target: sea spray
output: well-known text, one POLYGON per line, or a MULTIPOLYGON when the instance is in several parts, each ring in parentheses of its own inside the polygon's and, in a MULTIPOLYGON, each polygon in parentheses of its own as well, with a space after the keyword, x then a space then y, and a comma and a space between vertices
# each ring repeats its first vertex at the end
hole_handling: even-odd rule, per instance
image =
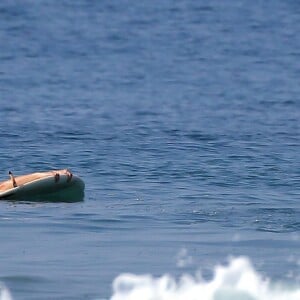
POLYGON ((13 300, 12 295, 11 297, 10 291, 6 288, 4 284, 0 283, 0 300, 13 300))
POLYGON ((164 275, 158 278, 148 275, 121 274, 113 281, 113 295, 110 300, 183 300, 256 300, 300 300, 300 287, 289 288, 282 286, 276 285, 256 272, 248 258, 242 257, 229 260, 228 266, 216 266, 214 272, 213 278, 209 281, 199 278, 195 278, 188 275, 183 275, 177 282, 171 275, 164 275))

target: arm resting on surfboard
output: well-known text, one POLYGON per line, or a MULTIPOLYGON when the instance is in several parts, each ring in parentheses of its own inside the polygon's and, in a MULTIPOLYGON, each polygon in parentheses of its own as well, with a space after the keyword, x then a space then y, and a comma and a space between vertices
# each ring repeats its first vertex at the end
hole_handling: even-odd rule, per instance
POLYGON ((13 186, 13 187, 17 187, 17 184, 15 179, 14 176, 11 171, 9 171, 9 175, 11 179, 13 186))

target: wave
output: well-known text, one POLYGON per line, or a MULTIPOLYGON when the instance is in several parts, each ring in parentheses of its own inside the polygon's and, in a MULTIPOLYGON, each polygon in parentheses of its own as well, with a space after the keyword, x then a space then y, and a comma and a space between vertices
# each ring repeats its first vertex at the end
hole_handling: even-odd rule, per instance
MULTIPOLYGON (((138 275, 126 273, 118 276, 113 282, 113 294, 109 300, 194 300, 289 300, 300 300, 300 286, 293 286, 281 283, 272 283, 270 279, 265 278, 254 269, 249 259, 245 257, 238 257, 230 260, 227 266, 217 265, 214 270, 214 275, 211 280, 204 280, 199 273, 196 276, 184 275, 178 280, 169 275, 164 275, 160 277, 156 278, 151 275, 138 275)), ((9 290, 2 284, 0 286, 0 300, 13 300, 9 290)))
POLYGON ((169 275, 156 278, 150 275, 121 274, 113 281, 113 294, 110 300, 173 300, 271 300, 300 300, 300 287, 293 287, 277 283, 273 283, 267 278, 265 278, 256 271, 247 257, 239 257, 230 260, 228 266, 216 266, 214 272, 213 278, 209 281, 205 280, 199 275, 194 277, 189 275, 184 275, 178 280, 169 275))

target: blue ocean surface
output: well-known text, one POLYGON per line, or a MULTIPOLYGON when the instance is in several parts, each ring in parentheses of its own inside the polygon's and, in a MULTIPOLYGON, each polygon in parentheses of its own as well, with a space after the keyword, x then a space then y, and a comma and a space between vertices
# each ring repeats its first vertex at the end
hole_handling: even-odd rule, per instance
POLYGON ((300 146, 299 140, 300 94, 300 4, 296 1, 254 1, 246 0, 222 1, 164 0, 160 1, 24 0, 1 0, 0 5, 0 132, 1 181, 7 179, 9 170, 17 175, 40 171, 68 168, 86 183, 84 202, 0 201, 0 262, 1 300, 82 299, 94 300, 189 299, 193 300, 258 299, 300 300, 300 146))

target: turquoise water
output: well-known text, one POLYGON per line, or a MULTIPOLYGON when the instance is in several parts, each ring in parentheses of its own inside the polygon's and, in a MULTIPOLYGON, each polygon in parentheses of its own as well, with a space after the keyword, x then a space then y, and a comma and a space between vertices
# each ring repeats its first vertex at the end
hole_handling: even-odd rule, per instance
MULTIPOLYGON (((198 283, 187 285, 191 292, 198 288, 195 299, 206 299, 205 284, 216 281, 215 267, 222 264, 229 273, 219 275, 230 283, 253 269, 258 284, 248 285, 251 291, 260 290, 266 276, 272 282, 261 299, 278 298, 287 291, 283 299, 298 299, 291 292, 300 288, 300 224, 299 87, 299 5, 292 1, 212 1, 208 4, 202 1, 141 1, 137 3, 102 1, 6 1, 0 3, 0 144, 2 179, 6 180, 9 169, 16 175, 43 170, 68 168, 83 179, 86 185, 85 198, 83 202, 17 202, 1 201, 0 206, 0 279, 9 290, 13 299, 135 299, 121 289, 138 291, 143 274, 150 275, 144 286, 154 292, 164 273, 177 282, 175 289, 181 299, 187 298, 177 280, 184 274, 190 274, 198 283), (235 257, 237 272, 231 275, 229 257, 235 257), (200 270, 204 280, 198 282, 195 273, 200 270)), ((243 299, 236 285, 231 283, 237 299, 243 299)), ((174 297, 166 285, 162 290, 174 297)), ((147 300, 151 295, 144 292, 142 297, 147 300)))

